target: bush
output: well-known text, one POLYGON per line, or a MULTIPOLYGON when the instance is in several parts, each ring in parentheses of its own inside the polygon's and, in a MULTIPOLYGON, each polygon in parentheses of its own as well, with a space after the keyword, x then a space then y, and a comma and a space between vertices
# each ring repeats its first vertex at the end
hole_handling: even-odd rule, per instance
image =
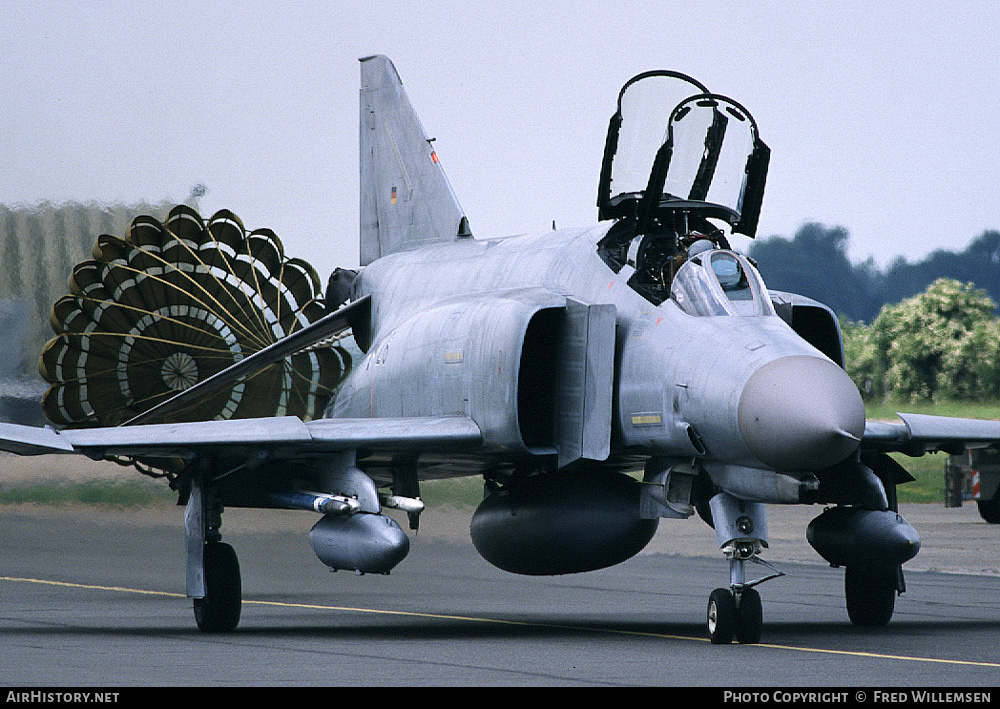
POLYGON ((904 401, 932 401, 939 398, 963 400, 1000 397, 1000 322, 996 315, 996 303, 984 292, 969 284, 942 278, 931 284, 925 292, 897 304, 884 306, 871 326, 858 323, 843 323, 848 371, 866 398, 892 398, 904 401))

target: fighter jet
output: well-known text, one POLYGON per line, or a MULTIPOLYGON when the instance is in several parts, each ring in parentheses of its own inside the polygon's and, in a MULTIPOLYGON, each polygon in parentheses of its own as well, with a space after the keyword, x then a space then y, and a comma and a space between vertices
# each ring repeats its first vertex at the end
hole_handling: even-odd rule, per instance
POLYGON ((1000 423, 906 414, 897 422, 867 422, 862 398, 846 372, 839 321, 828 307, 802 296, 769 290, 752 260, 732 247, 731 240, 755 236, 770 154, 748 109, 678 71, 650 71, 631 78, 621 89, 609 126, 598 188, 598 224, 502 238, 474 233, 392 63, 382 55, 360 59, 360 270, 339 271, 328 296, 330 314, 116 426, 59 430, 2 424, 0 448, 20 454, 63 453, 179 459, 178 487, 186 507, 187 583, 198 627, 207 632, 231 631, 239 622, 241 585, 236 553, 220 539, 225 507, 296 507, 321 515, 309 535, 318 558, 329 568, 385 574, 405 559, 409 536, 384 508, 402 509, 415 529, 422 508, 420 481, 457 476, 482 476, 485 496, 471 520, 471 541, 488 562, 515 574, 550 575, 586 572, 623 562, 645 548, 662 518, 699 518, 714 527, 721 561, 730 567, 730 585, 710 592, 705 619, 712 643, 758 643, 763 626, 759 584, 782 574, 766 561, 768 505, 818 505, 806 536, 822 559, 845 570, 846 607, 852 623, 874 627, 890 622, 896 595, 905 589, 902 566, 919 551, 919 534, 898 514, 896 486, 912 479, 888 453, 916 454, 1000 445, 1000 423), (170 417, 194 400, 232 389, 259 370, 348 329, 363 352, 320 419, 306 421, 294 416, 175 423, 170 417))

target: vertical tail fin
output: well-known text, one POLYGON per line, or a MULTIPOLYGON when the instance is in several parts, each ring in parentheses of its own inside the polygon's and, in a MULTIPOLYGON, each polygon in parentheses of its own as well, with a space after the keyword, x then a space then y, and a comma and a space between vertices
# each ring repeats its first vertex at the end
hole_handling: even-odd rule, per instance
POLYGON ((361 59, 360 120, 360 261, 362 266, 388 254, 436 242, 451 241, 458 237, 470 237, 468 223, 391 61, 385 56, 377 55, 361 59))

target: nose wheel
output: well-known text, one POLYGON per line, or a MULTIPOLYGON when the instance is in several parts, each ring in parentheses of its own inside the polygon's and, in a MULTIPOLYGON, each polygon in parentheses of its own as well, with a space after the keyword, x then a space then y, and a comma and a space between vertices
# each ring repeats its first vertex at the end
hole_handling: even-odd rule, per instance
POLYGON ((707 616, 707 625, 710 639, 713 644, 730 644, 734 639, 741 644, 753 644, 759 642, 762 631, 763 622, 761 598, 755 588, 745 588, 738 594, 724 588, 718 588, 713 591, 709 598, 707 616))

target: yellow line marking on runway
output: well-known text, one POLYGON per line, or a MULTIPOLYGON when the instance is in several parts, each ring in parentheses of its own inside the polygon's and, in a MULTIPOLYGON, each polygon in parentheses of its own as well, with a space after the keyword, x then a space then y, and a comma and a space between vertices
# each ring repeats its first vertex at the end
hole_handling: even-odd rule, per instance
POLYGON ((758 643, 757 646, 778 649, 814 653, 821 653, 880 659, 886 659, 933 663, 985 667, 1000 668, 1000 663, 933 658, 854 651, 835 650, 781 645, 762 643, 758 643))
MULTIPOLYGON (((581 631, 648 638, 703 642, 709 642, 708 638, 640 631, 549 623, 509 620, 447 614, 326 605, 243 599, 242 604, 314 610, 351 612, 375 615, 387 615, 515 626, 581 631)), ((753 647, 799 652, 837 655, 864 658, 995 668, 1000 668, 1000 663, 935 658, 855 651, 825 649, 764 643, 755 643, 753 647)), ((55 581, 31 578, 0 576, 0 581, 28 583, 61 587, 109 591, 175 598, 187 598, 186 594, 131 588, 55 581)))
POLYGON ((186 598, 185 594, 145 590, 125 587, 107 586, 66 582, 31 578, 0 576, 0 581, 18 582, 72 588, 77 588, 91 590, 100 590, 170 597, 186 598))

